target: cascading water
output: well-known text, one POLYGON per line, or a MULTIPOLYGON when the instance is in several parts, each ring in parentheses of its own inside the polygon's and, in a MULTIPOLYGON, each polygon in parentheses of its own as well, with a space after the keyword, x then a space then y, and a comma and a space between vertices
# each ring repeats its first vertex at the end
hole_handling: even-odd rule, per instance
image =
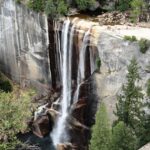
POLYGON ((68 37, 69 33, 70 21, 68 20, 66 20, 63 25, 62 32, 62 60, 63 58, 62 67, 62 83, 63 87, 62 91, 61 108, 61 115, 58 119, 55 126, 53 131, 52 132, 51 136, 53 140, 53 144, 56 146, 58 145, 56 144, 68 142, 68 137, 66 129, 65 131, 66 126, 66 122, 69 112, 68 114, 68 109, 71 103, 71 55, 72 57, 71 52, 73 50, 69 50, 69 49, 71 46, 68 47, 68 37))
POLYGON ((78 101, 80 87, 85 77, 85 58, 86 50, 89 40, 91 27, 85 34, 83 38, 83 43, 82 41, 81 49, 78 51, 80 52, 79 57, 78 73, 77 80, 77 88, 75 92, 73 100, 74 104, 78 101))
MULTIPOLYGON (((68 119, 72 113, 74 109, 75 104, 78 102, 79 96, 80 87, 83 83, 85 79, 85 67, 86 51, 87 47, 90 42, 90 31, 91 33, 92 26, 89 27, 89 28, 84 35, 79 50, 76 50, 80 53, 78 55, 79 59, 77 67, 77 83, 76 88, 74 91, 72 88, 72 56, 73 52, 74 38, 78 34, 74 34, 75 30, 75 28, 79 25, 75 23, 77 18, 76 18, 72 21, 68 20, 64 21, 63 25, 61 29, 62 33, 61 36, 61 40, 60 38, 59 29, 60 31, 60 26, 55 23, 55 30, 59 31, 55 31, 56 49, 59 60, 58 62, 59 64, 59 68, 61 69, 60 73, 61 77, 60 77, 62 84, 62 92, 60 100, 60 110, 61 115, 59 115, 57 119, 54 127, 52 133, 51 131, 51 136, 53 143, 56 148, 58 144, 65 143, 71 142, 70 141, 69 134, 67 128, 68 119)), ((90 58, 92 58, 91 55, 90 53, 90 58)))

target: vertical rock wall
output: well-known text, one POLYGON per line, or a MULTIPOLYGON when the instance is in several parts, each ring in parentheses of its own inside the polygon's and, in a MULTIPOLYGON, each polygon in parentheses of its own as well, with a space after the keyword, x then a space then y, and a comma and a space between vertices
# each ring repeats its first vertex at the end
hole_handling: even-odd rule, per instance
POLYGON ((0 69, 4 72, 15 81, 19 82, 24 85, 29 84, 40 87, 49 88, 51 85, 51 79, 50 68, 48 48, 48 36, 47 17, 41 14, 38 14, 28 10, 25 6, 16 4, 14 0, 5 0, 0 2, 0 8, 0 69))

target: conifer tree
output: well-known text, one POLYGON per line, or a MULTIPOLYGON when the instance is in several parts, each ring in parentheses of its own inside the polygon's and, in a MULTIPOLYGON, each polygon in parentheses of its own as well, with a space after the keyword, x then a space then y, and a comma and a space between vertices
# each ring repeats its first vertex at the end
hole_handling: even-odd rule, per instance
POLYGON ((147 95, 150 99, 150 78, 147 83, 147 95))
POLYGON ((137 146, 137 139, 135 134, 133 130, 125 125, 124 122, 120 121, 113 129, 112 140, 112 146, 111 150, 136 150, 137 146))
POLYGON ((134 129, 138 126, 140 122, 140 118, 142 105, 142 101, 143 95, 140 87, 136 85, 136 83, 140 78, 139 74, 138 73, 138 66, 137 62, 135 58, 134 57, 131 61, 129 67, 128 65, 127 83, 123 85, 122 89, 122 93, 118 96, 118 101, 116 105, 116 110, 115 114, 118 118, 118 121, 122 121, 128 126, 129 126, 134 129))
POLYGON ((93 127, 92 130, 93 128, 92 138, 90 142, 90 148, 88 149, 93 150, 110 150, 110 146, 111 136, 111 130, 109 124, 106 108, 104 103, 101 103, 97 113, 96 116, 96 123, 93 127))

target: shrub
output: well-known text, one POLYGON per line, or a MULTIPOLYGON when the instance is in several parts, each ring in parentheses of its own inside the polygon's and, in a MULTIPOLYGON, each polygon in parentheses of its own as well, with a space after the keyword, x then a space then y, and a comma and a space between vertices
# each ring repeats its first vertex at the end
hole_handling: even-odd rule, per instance
POLYGON ((96 59, 96 66, 97 70, 99 70, 101 66, 101 60, 98 56, 96 59))
POLYGON ((137 41, 137 38, 134 36, 124 36, 124 40, 131 41, 132 42, 137 41))
POLYGON ((139 42, 140 49, 141 53, 146 53, 146 52, 150 46, 150 41, 146 39, 141 39, 139 42))
POLYGON ((142 11, 145 6, 145 2, 142 0, 132 0, 131 3, 132 13, 132 17, 131 17, 134 22, 137 20, 142 12, 142 11))
POLYGON ((120 0, 118 4, 117 9, 120 11, 125 11, 129 9, 130 8, 130 4, 131 0, 120 0))
POLYGON ((75 0, 78 8, 81 10, 84 10, 88 8, 93 5, 93 3, 96 1, 94 0, 75 0))
POLYGON ((0 74, 0 90, 7 92, 11 92, 13 89, 13 87, 10 81, 1 73, 0 74))
POLYGON ((16 3, 21 3, 21 0, 16 0, 16 3))
POLYGON ((48 0, 46 3, 45 8, 46 9, 44 9, 46 14, 53 18, 55 17, 59 17, 58 16, 67 14, 68 9, 68 5, 66 4, 64 0, 56 1, 52 0, 48 0))
POLYGON ((44 11, 45 6, 46 2, 46 0, 29 0, 28 3, 28 7, 34 10, 34 11, 41 12, 39 11, 44 11))
POLYGON ((30 109, 31 105, 30 98, 32 94, 33 96, 33 92, 31 91, 23 92, 22 90, 19 94, 18 89, 13 93, 10 93, 0 92, 0 138, 1 136, 0 143, 0 149, 15 149, 15 147, 19 142, 16 137, 16 134, 20 132, 24 133, 27 129, 27 120, 31 115, 30 109), (15 94, 16 93, 18 94, 15 94))

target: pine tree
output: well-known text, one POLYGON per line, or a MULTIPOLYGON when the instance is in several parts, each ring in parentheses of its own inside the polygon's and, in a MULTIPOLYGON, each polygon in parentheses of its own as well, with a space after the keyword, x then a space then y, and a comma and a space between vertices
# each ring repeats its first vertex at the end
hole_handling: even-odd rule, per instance
POLYGON ((136 86, 136 82, 140 79, 140 77, 138 73, 138 66, 135 58, 134 57, 131 61, 129 66, 128 67, 127 82, 122 88, 122 92, 118 97, 118 101, 116 105, 116 110, 115 114, 118 118, 118 121, 123 121, 126 125, 131 127, 135 129, 139 124, 140 122, 140 118, 142 105, 142 101, 143 95, 139 86, 136 86))
MULTIPOLYGON (((143 114, 141 118, 141 128, 138 130, 140 130, 139 135, 139 147, 141 147, 149 142, 150 142, 150 113, 144 110, 143 109, 143 114)), ((146 102, 145 100, 144 107, 148 108, 145 110, 150 110, 150 78, 147 82, 147 94, 148 98, 146 102)))
POLYGON ((109 150, 110 148, 109 149, 111 138, 111 130, 109 124, 106 108, 104 103, 101 103, 97 113, 96 116, 96 123, 93 127, 92 130, 93 128, 92 138, 90 142, 90 150, 109 150))
POLYGON ((137 144, 137 139, 133 130, 125 125, 121 120, 113 129, 112 140, 112 146, 111 150, 136 150, 137 144))

